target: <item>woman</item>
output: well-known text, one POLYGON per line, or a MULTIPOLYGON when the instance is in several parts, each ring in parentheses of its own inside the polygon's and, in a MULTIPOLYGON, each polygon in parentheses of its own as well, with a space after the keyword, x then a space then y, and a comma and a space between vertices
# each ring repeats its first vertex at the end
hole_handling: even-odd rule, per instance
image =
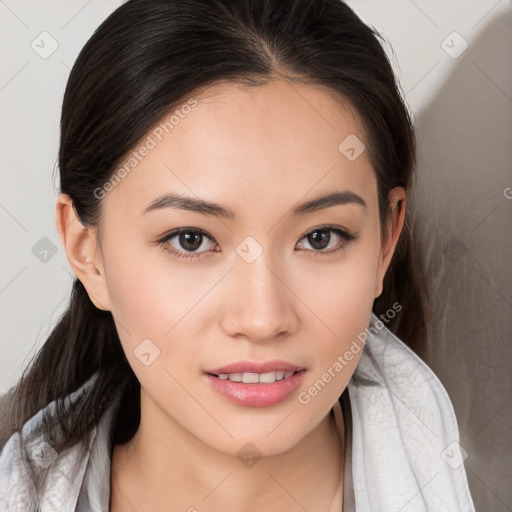
POLYGON ((161 510, 458 511, 474 511, 459 450, 456 419, 445 389, 420 358, 426 335, 427 313, 419 262, 406 221, 406 203, 414 165, 415 142, 410 118, 377 35, 339 0, 191 0, 187 2, 131 0, 114 12, 86 43, 71 72, 63 101, 59 158, 61 189, 56 206, 57 230, 76 278, 69 307, 11 395, 0 458, 0 502, 5 510, 60 510, 79 511, 161 510))

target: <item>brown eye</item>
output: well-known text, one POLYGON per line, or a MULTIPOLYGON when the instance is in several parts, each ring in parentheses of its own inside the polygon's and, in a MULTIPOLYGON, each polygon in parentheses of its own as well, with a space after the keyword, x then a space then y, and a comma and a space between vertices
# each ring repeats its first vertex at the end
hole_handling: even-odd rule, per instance
POLYGON ((203 240, 203 236, 201 233, 194 231, 183 231, 177 235, 178 237, 178 241, 181 247, 182 248, 188 251, 195 251, 201 247, 203 240))
POLYGON ((308 243, 315 249, 321 250, 325 249, 328 245, 331 237, 329 230, 316 230, 307 235, 308 243))
POLYGON ((199 251, 200 248, 205 245, 205 241, 210 240, 214 246, 216 245, 212 238, 203 231, 198 229, 188 228, 181 228, 173 231, 157 242, 165 250, 178 258, 187 259, 196 259, 201 257, 204 253, 208 253, 209 250, 199 251))
MULTIPOLYGON (((302 240, 306 240, 311 249, 306 248, 307 251, 315 254, 329 254, 335 252, 344 248, 351 242, 358 237, 354 234, 350 233, 345 230, 335 227, 323 226, 325 227, 316 228, 304 236, 302 240), (338 244, 331 244, 332 241, 336 242, 338 238, 338 244), (335 233, 334 237, 330 234, 335 233)), ((299 241, 299 244, 303 249, 304 243, 299 241)))

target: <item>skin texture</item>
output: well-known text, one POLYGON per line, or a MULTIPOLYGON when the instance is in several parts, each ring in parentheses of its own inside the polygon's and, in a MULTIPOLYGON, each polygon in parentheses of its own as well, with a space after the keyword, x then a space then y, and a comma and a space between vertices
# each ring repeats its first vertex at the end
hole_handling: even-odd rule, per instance
MULTIPOLYGON (((102 201, 101 244, 96 229, 82 227, 67 196, 60 194, 56 204, 57 227, 70 264, 97 307, 112 312, 126 356, 141 384, 141 425, 130 443, 115 446, 112 467, 112 510, 250 511, 301 510, 316 511, 341 510, 341 495, 332 501, 340 485, 343 446, 330 411, 356 369, 361 351, 306 405, 299 403, 298 394, 313 385, 368 325, 374 299, 382 292, 382 282, 403 225, 406 193, 400 188, 392 189, 389 237, 381 241, 376 178, 365 151, 354 161, 349 161, 337 147, 350 133, 365 141, 361 121, 348 103, 324 88, 291 82, 280 77, 266 85, 250 88, 221 83, 193 96, 198 103, 102 201), (245 407, 233 404, 212 390, 206 382, 204 371, 242 360, 263 361, 280 359, 308 368, 302 386, 289 398, 273 407, 245 407), (164 209, 141 213, 162 192, 174 192, 218 203, 236 212, 236 220, 221 219, 186 210, 164 209), (198 229, 207 233, 193 261, 176 258, 155 242, 172 230, 183 227, 198 229), (290 208, 326 193, 348 189, 364 198, 368 208, 353 203, 335 206, 293 218, 290 208), (348 244, 332 230, 329 244, 316 249, 306 234, 329 223, 358 236, 348 244), (148 337, 161 353, 149 366, 143 365, 133 351, 148 337), (235 250, 250 235, 264 251, 249 265, 235 250), (236 455, 249 442, 263 455, 255 465, 247 468, 236 455), (326 253, 341 245, 339 252, 326 253)), ((190 255, 175 236, 166 246, 190 255)))

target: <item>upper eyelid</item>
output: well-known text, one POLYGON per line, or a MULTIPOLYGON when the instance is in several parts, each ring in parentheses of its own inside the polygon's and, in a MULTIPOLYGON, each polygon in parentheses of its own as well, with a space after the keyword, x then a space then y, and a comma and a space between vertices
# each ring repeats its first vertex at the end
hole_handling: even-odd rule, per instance
POLYGON ((164 241, 165 241, 173 238, 179 235, 180 233, 185 232, 194 232, 199 233, 204 236, 211 240, 216 242, 215 238, 210 235, 205 231, 201 229, 197 228, 178 228, 176 229, 171 231, 167 234, 166 234, 159 240, 164 241))

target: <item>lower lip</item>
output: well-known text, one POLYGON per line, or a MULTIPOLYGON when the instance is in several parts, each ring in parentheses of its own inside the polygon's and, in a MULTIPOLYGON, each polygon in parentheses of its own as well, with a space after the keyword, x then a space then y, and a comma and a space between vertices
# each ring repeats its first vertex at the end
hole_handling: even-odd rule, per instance
POLYGON ((274 405, 286 399, 295 392, 302 382, 305 374, 305 369, 295 373, 292 376, 273 383, 265 383, 249 384, 241 382, 235 382, 208 374, 206 376, 208 382, 214 390, 229 400, 239 405, 250 407, 265 407, 274 405))

